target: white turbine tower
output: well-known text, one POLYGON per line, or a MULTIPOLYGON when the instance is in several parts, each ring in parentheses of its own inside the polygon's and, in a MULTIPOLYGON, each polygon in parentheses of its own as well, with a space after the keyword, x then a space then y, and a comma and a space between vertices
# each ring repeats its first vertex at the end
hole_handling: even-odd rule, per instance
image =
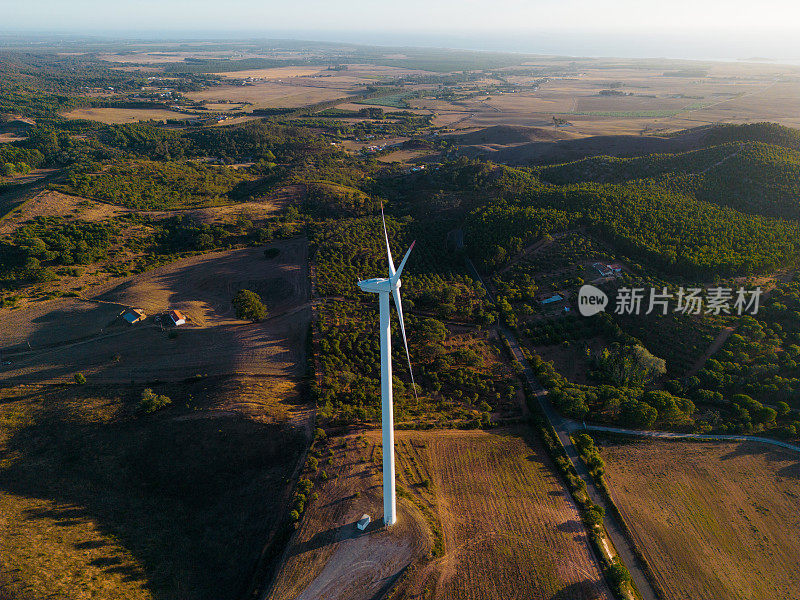
MULTIPOLYGON (((400 276, 415 242, 410 247, 401 261, 399 268, 395 270, 390 249, 384 216, 381 208, 389 271, 389 278, 376 278, 359 281, 358 285, 361 290, 379 294, 381 370, 382 428, 384 521, 385 525, 390 526, 396 522, 395 473, 394 450, 392 381, 390 325, 390 295, 393 296, 399 320, 410 372, 411 364, 406 335, 399 289, 401 285, 400 276)), ((412 372, 411 377, 415 395, 416 391, 412 372)))

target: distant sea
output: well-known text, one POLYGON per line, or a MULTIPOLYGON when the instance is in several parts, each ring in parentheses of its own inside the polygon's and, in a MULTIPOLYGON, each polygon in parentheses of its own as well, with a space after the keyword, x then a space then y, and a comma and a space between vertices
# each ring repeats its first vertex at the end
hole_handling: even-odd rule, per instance
MULTIPOLYGON (((629 32, 591 32, 568 30, 547 30, 524 32, 427 32, 275 29, 219 30, 114 30, 50 33, 45 35, 69 37, 77 35, 97 36, 102 39, 193 40, 232 40, 277 39, 329 42, 375 46, 445 48, 479 51, 510 52, 553 56, 580 57, 653 58, 723 61, 745 61, 770 62, 800 65, 800 35, 787 33, 767 33, 754 31, 722 32, 711 33, 691 30, 683 33, 651 31, 629 32)), ((12 37, 45 32, 20 31, 8 32, 12 37)), ((0 38, 3 34, 3 26, 0 22, 0 38)))
POLYGON ((736 34, 715 34, 695 32, 674 33, 643 32, 638 34, 626 33, 599 33, 545 31, 526 33, 441 33, 330 31, 287 31, 258 32, 262 36, 385 46, 405 46, 451 48, 482 51, 513 52, 536 54, 584 57, 658 58, 725 61, 739 61, 757 58, 780 63, 800 64, 800 37, 787 34, 763 34, 740 32, 736 34))

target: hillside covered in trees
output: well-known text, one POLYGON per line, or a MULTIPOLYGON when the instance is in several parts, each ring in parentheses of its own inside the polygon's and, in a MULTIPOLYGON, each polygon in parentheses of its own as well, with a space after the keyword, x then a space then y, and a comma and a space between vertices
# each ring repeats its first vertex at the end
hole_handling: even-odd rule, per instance
MULTIPOLYGON (((623 319, 589 320, 543 316, 537 304, 542 294, 578 286, 586 276, 580 261, 622 259, 632 280, 666 286, 775 273, 795 267, 800 253, 800 133, 771 124, 705 127, 695 148, 680 153, 617 158, 597 156, 569 163, 515 168, 464 158, 446 159, 413 172, 341 149, 330 141, 342 133, 334 119, 352 116, 328 108, 316 118, 317 128, 300 126, 294 115, 278 113, 234 126, 169 128, 150 123, 112 125, 59 119, 56 112, 73 100, 48 101, 43 88, 29 97, 43 117, 22 140, 0 145, 0 158, 6 178, 33 168, 59 169, 64 178, 53 185, 63 192, 134 210, 170 211, 252 202, 284 186, 295 186, 295 196, 278 214, 255 220, 243 214, 230 222, 200 223, 177 214, 169 218, 128 215, 83 226, 57 219, 38 219, 3 242, 3 285, 9 294, 28 285, 43 285, 82 266, 104 261, 113 273, 139 272, 179 255, 265 242, 302 233, 308 236, 316 292, 322 300, 317 327, 322 385, 315 390, 323 419, 339 422, 376 419, 375 341, 368 326, 376 307, 354 285, 355 280, 386 271, 377 212, 383 203, 395 256, 417 239, 403 286, 414 356, 418 357, 418 394, 413 394, 397 353, 400 421, 485 426, 508 408, 516 393, 512 374, 502 369, 502 345, 492 332, 498 321, 517 330, 533 348, 603 339, 603 348, 587 346, 577 358, 595 378, 590 384, 571 382, 545 361, 535 361, 561 409, 569 415, 640 424, 692 428, 697 408, 733 393, 732 372, 746 379, 754 402, 763 401, 770 386, 779 386, 785 402, 796 405, 791 331, 782 323, 745 326, 724 351, 729 360, 710 363, 688 382, 680 379, 722 324, 698 318, 691 327, 677 317, 643 327, 623 319), (113 245, 140 252, 133 264, 113 264, 113 245), (653 344, 653 331, 664 339, 684 336, 683 353, 653 344), (470 257, 498 297, 493 303, 464 258, 470 257), (529 247, 559 240, 545 255, 519 260, 529 247), (781 352, 752 346, 760 330, 781 352)), ((747 428, 739 418, 702 419, 709 427, 747 428)), ((126 76, 99 70, 97 75, 124 87, 126 76)), ((750 414, 771 417, 750 403, 750 414)), ((766 318, 781 314, 772 303, 766 318)), ((7 100, 20 90, 4 90, 7 100)), ((44 63, 27 72, 42 73, 44 63)))

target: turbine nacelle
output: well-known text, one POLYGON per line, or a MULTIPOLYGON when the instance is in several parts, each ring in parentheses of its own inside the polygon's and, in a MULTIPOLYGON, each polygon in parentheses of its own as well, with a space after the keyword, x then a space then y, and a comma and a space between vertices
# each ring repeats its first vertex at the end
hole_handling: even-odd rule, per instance
POLYGON ((401 281, 398 279, 394 280, 391 278, 374 278, 370 279, 358 281, 357 285, 362 291, 374 293, 391 293, 395 289, 401 287, 401 281))

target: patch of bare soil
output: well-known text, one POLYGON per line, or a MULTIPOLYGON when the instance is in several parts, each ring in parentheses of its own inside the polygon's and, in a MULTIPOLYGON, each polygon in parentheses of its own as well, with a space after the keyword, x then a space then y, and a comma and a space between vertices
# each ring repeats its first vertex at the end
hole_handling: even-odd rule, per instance
POLYGON ((329 478, 318 490, 319 498, 311 503, 287 551, 271 592, 266 597, 272 600, 367 599, 378 597, 391 588, 410 565, 427 554, 431 544, 424 518, 413 504, 401 498, 398 503, 398 523, 390 529, 382 527, 382 492, 379 462, 380 450, 372 443, 361 437, 350 436, 329 441, 332 463, 320 461, 329 478), (356 523, 364 513, 371 515, 372 523, 364 532, 357 530, 356 523))
POLYGON ((126 381, 179 380, 198 375, 246 374, 296 377, 305 371, 305 348, 310 311, 307 269, 307 241, 300 238, 274 244, 281 252, 276 258, 266 259, 260 247, 212 253, 188 258, 117 283, 105 284, 85 291, 88 301, 66 298, 38 303, 28 303, 17 309, 0 308, 0 341, 5 344, 3 358, 11 363, 0 365, 0 379, 23 381, 68 381, 75 372, 82 372, 96 381, 126 381), (267 319, 254 325, 236 319, 231 302, 237 290, 245 288, 260 294, 269 312, 267 319), (142 308, 149 318, 131 327, 114 318, 126 307, 142 308), (176 308, 187 317, 187 325, 171 329, 163 317, 159 323, 154 317, 176 308))
POLYGON ((374 598, 444 600, 516 600, 593 600, 610 598, 577 510, 543 452, 524 429, 511 429, 493 433, 478 431, 397 431, 396 441, 399 523, 389 531, 379 528, 360 533, 354 523, 365 512, 378 522, 382 517, 380 430, 372 430, 363 435, 331 439, 321 449, 320 466, 330 478, 317 489, 319 498, 312 501, 285 556, 269 600, 297 599, 365 600, 374 598))

